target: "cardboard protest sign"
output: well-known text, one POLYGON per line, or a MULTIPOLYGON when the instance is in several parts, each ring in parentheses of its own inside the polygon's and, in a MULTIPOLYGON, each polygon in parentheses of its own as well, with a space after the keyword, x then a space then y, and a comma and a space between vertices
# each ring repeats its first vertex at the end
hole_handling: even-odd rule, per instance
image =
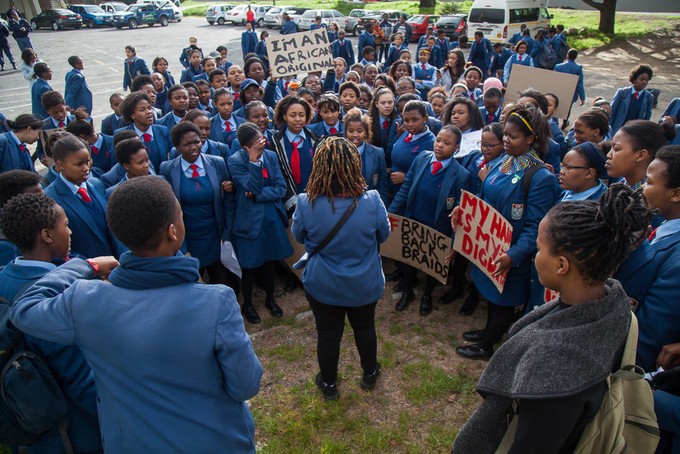
POLYGON ((547 303, 558 297, 559 297, 559 292, 546 288, 544 288, 544 302, 547 303))
POLYGON ((51 129, 41 130, 39 137, 41 143, 45 152, 51 154, 49 143, 49 139, 54 133, 66 131, 64 128, 55 128, 51 129))
POLYGON ((381 245, 380 250, 382 256, 390 258, 417 268, 445 285, 448 277, 449 267, 444 259, 451 253, 451 239, 438 231, 414 220, 393 214, 388 214, 391 227, 391 233, 387 240, 381 245))
POLYGON ((512 66, 512 71, 507 85, 507 89, 504 98, 504 105, 515 102, 519 98, 519 94, 528 88, 532 88, 542 93, 553 93, 559 98, 559 106, 557 107, 553 116, 556 118, 566 118, 570 110, 571 104, 578 80, 578 76, 570 74, 563 73, 516 64, 512 66))
POLYGON ((273 77, 280 77, 317 71, 324 71, 333 68, 333 60, 330 41, 325 28, 315 30, 284 35, 277 37, 271 37, 266 41, 266 45, 273 77))
POLYGON ((493 262, 510 248, 512 237, 512 226, 499 212, 481 199, 466 191, 462 191, 457 227, 456 228, 453 249, 467 258, 491 279, 498 290, 502 293, 505 281, 505 276, 492 276, 496 268, 493 262))

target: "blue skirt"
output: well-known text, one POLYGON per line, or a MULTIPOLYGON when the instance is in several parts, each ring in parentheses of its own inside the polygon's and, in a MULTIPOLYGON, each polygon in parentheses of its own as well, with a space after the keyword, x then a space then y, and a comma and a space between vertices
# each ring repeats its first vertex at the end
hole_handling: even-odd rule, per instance
POLYGON ((258 268, 268 261, 282 260, 292 255, 293 250, 290 244, 286 230, 282 222, 281 217, 276 207, 272 202, 265 205, 265 211, 259 235, 255 239, 250 239, 234 235, 234 246, 237 257, 242 268, 251 269, 258 268))

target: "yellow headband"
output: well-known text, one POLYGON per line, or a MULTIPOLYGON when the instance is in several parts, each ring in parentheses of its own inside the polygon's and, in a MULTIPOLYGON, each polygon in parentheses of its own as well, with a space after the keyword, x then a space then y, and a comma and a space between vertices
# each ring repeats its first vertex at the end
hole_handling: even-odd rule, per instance
POLYGON ((524 124, 532 134, 536 139, 537 137, 537 136, 533 129, 527 120, 521 115, 515 112, 513 112, 512 111, 511 116, 515 116, 519 118, 524 124))

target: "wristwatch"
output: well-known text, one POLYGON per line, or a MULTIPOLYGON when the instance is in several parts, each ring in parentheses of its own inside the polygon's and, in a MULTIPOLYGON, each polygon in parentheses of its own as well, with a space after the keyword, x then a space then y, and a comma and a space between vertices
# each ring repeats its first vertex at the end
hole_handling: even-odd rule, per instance
POLYGON ((98 276, 100 271, 100 267, 98 263, 95 260, 91 259, 86 259, 86 261, 92 268, 94 272, 94 276, 98 276))

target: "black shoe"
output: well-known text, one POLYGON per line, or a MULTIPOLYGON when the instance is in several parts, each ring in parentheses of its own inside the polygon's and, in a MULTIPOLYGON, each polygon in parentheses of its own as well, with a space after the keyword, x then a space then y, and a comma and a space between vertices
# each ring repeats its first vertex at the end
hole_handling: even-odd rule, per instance
POLYGON ((4 66, 2 67, 0 67, 0 71, 4 72, 5 71, 4 66))
POLYGON ((459 312, 461 315, 468 316, 473 314, 479 302, 479 296, 475 293, 471 293, 466 299, 459 312))
POLYGON ((12 63, 13 69, 16 70, 17 68, 17 67, 15 63, 12 63))
POLYGON ((489 359, 493 354, 493 348, 487 348, 483 347, 478 344, 474 344, 470 345, 456 348, 456 353, 460 356, 469 359, 489 359))
POLYGON ((373 373, 368 375, 364 373, 360 382, 360 387, 365 390, 370 390, 374 389, 377 381, 381 373, 381 366, 378 362, 373 373))
POLYGON ((395 306, 396 311, 400 312, 406 310, 409 304, 415 297, 415 296, 412 290, 406 290, 408 291, 404 291, 400 299, 395 306))
POLYGON ((475 331, 471 331, 465 332, 463 333, 463 337, 466 341, 473 342, 479 342, 483 339, 484 335, 484 330, 473 330, 475 331))
POLYGON ((420 303, 420 309, 419 311, 421 316, 425 316, 429 315, 432 311, 432 300, 431 296, 422 295, 420 303))
POLYGON ((387 282, 395 282, 400 280, 402 276, 402 271, 399 267, 397 269, 389 273, 385 274, 385 278, 387 282))
POLYGON ((275 301, 273 299, 271 300, 267 300, 265 303, 265 308, 268 309, 273 317, 281 317, 283 316, 283 312, 281 308, 277 305, 275 301))
POLYGON ((339 394, 337 386, 337 382, 329 385, 324 382, 320 372, 315 376, 315 383, 318 388, 322 393, 324 399, 329 400, 336 400, 339 398, 339 394))
POLYGON ((458 288, 454 286, 449 291, 439 298, 439 302, 442 304, 451 304, 455 300, 464 297, 464 290, 458 288))
POLYGON ((299 282, 296 276, 295 275, 291 275, 286 282, 284 287, 284 291, 288 293, 290 293, 294 291, 298 288, 299 284, 299 282))
POLYGON ((241 307, 241 312, 243 316, 249 323, 254 324, 260 324, 261 320, 258 314, 253 305, 245 305, 241 307))
POLYGON ((397 293, 400 293, 404 291, 404 288, 403 281, 399 281, 393 288, 393 291, 397 293))

